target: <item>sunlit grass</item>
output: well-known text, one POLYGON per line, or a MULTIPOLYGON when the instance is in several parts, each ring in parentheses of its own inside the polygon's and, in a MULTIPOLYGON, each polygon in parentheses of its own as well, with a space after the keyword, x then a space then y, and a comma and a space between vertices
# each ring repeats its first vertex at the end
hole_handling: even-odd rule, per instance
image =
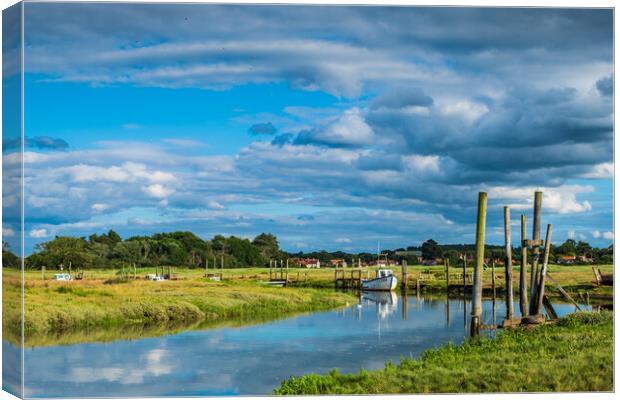
POLYGON ((471 339, 458 346, 450 344, 425 352, 421 357, 414 359, 403 358, 399 365, 388 363, 385 368, 377 371, 361 371, 355 374, 341 375, 335 370, 328 374, 293 377, 283 383, 274 393, 288 395, 339 394, 439 393, 524 392, 613 391, 613 315, 607 311, 601 314, 589 313, 580 313, 567 316, 554 325, 541 326, 529 331, 522 329, 501 332, 495 339, 471 339))

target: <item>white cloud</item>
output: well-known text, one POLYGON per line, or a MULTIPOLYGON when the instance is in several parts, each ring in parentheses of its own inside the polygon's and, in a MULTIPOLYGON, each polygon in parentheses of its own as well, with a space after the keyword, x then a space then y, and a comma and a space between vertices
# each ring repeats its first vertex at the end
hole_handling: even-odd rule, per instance
MULTIPOLYGON (((570 239, 574 239, 575 237, 575 230, 571 229, 570 228, 567 232, 567 238, 570 239)), ((597 232, 596 230, 595 232, 597 232)))
POLYGON ((158 183, 154 184, 143 187, 143 191, 151 197, 160 198, 164 199, 174 192, 171 188, 167 188, 162 185, 158 183))
POLYGON ((334 242, 339 243, 352 243, 352 240, 346 237, 341 237, 334 240, 336 241, 334 242))
POLYGON ((225 208, 222 204, 217 201, 213 200, 209 200, 207 204, 210 209, 220 210, 225 208))
POLYGON ((360 146, 369 145, 373 143, 375 139, 375 135, 371 127, 367 124, 362 115, 360 109, 356 107, 345 111, 341 117, 337 121, 330 125, 325 129, 317 132, 311 136, 313 140, 324 143, 337 145, 360 146))
POLYGON ((29 237, 34 238, 45 238, 50 236, 49 232, 45 229, 43 228, 41 229, 32 229, 29 233, 29 237))
POLYGON ((579 213, 592 210, 591 202, 585 200, 580 202, 576 198, 577 193, 589 193, 594 191, 594 187, 581 185, 564 185, 553 188, 545 187, 515 187, 499 186, 488 189, 489 197, 494 198, 517 201, 519 202, 509 205, 515 209, 524 209, 532 207, 534 195, 535 191, 539 190, 543 192, 543 211, 546 210, 560 214, 579 213))
POLYGON ((605 163, 597 164, 592 167, 590 171, 580 175, 585 178, 613 178, 614 172, 614 166, 613 162, 608 162, 610 163, 605 163))
POLYGON ((109 205, 101 203, 94 203, 91 207, 92 210, 96 212, 101 212, 107 210, 109 207, 109 205))
POLYGON ((489 111, 489 109, 483 104, 465 100, 459 100, 452 102, 448 102, 439 105, 441 114, 447 116, 458 116, 470 124, 489 111))
POLYGON ((5 237, 13 237, 15 234, 14 230, 9 227, 4 227, 3 225, 2 230, 2 236, 5 237))
POLYGON ((440 161, 440 157, 435 155, 430 156, 414 155, 407 155, 402 157, 404 162, 413 172, 419 173, 426 173, 431 172, 435 173, 439 172, 440 161))
POLYGON ((592 234, 593 238, 597 239, 600 238, 601 234, 601 232, 597 230, 593 230, 595 231, 592 231, 592 234))
POLYGON ((610 231, 605 231, 607 232, 603 232, 603 238, 609 240, 613 240, 614 238, 614 233, 610 231))

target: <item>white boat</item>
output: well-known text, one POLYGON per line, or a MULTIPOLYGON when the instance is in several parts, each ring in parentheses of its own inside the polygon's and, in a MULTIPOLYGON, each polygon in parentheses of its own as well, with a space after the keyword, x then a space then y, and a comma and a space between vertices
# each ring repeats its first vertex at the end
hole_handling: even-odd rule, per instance
POLYGON ((397 279, 391 270, 387 269, 379 269, 374 279, 364 280, 362 282, 362 289, 372 291, 391 291, 395 289, 397 285, 397 279))
POLYGON ((57 281, 71 281, 72 279, 71 275, 67 273, 62 273, 58 274, 55 274, 53 279, 57 281))

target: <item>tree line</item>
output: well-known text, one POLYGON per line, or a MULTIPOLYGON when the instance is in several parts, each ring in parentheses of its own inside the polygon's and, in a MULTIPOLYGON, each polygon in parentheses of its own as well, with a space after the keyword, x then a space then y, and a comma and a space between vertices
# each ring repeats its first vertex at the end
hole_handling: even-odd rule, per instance
MULTIPOLYGON (((359 258, 363 264, 377 259, 377 254, 365 252, 355 253, 319 251, 290 253, 280 249, 277 237, 270 233, 261 233, 251 240, 232 236, 215 235, 211 240, 204 240, 190 232, 157 233, 150 236, 134 236, 123 240, 114 230, 105 233, 81 237, 58 236, 51 240, 37 245, 34 252, 25 259, 26 269, 56 268, 112 268, 130 264, 138 267, 171 266, 198 268, 221 266, 228 268, 255 266, 268 266, 271 259, 302 258, 317 258, 324 266, 334 259, 344 259, 348 263, 359 258)), ((381 256, 397 262, 407 261, 408 265, 415 265, 427 260, 447 258, 452 265, 457 265, 464 254, 471 258, 475 253, 475 246, 471 244, 440 244, 430 238, 420 246, 413 246, 391 250, 381 250, 381 256)), ((608 264, 613 263, 613 246, 602 248, 594 248, 586 242, 569 239, 558 246, 551 246, 550 260, 556 261, 562 256, 577 256, 573 263, 585 263, 608 264)), ((10 268, 20 268, 20 259, 11 250, 7 243, 3 241, 3 266, 10 268)), ((502 260, 504 256, 504 246, 486 245, 485 257, 502 260)), ((514 259, 519 261, 520 247, 514 247, 513 252, 514 259)))

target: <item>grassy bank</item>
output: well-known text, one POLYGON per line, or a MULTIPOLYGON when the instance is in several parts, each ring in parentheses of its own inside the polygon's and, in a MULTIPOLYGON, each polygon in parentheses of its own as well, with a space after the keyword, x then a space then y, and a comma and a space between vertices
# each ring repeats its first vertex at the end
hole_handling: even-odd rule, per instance
MULTIPOLYGON (((90 279, 69 282, 43 281, 27 278, 25 288, 25 337, 79 330, 97 330, 131 326, 140 329, 151 326, 176 328, 230 320, 253 321, 280 317, 294 313, 329 309, 351 303, 356 300, 351 295, 316 289, 300 289, 268 287, 256 282, 239 280, 235 281, 214 282, 199 278, 174 281, 155 282, 140 280, 110 284, 104 279, 90 279)), ((6 305, 3 317, 3 330, 9 335, 19 332, 19 304, 11 304, 19 301, 19 277, 4 275, 3 296, 6 305)))
POLYGON ((426 352, 418 359, 403 359, 399 365, 387 364, 383 370, 342 375, 334 371, 327 375, 310 375, 291 378, 283 383, 274 393, 286 395, 319 394, 354 394, 495 392, 598 391, 613 391, 613 317, 610 312, 602 313, 576 313, 561 319, 557 324, 541 326, 528 330, 521 329, 501 332, 495 339, 472 339, 458 346, 450 344, 426 352))

